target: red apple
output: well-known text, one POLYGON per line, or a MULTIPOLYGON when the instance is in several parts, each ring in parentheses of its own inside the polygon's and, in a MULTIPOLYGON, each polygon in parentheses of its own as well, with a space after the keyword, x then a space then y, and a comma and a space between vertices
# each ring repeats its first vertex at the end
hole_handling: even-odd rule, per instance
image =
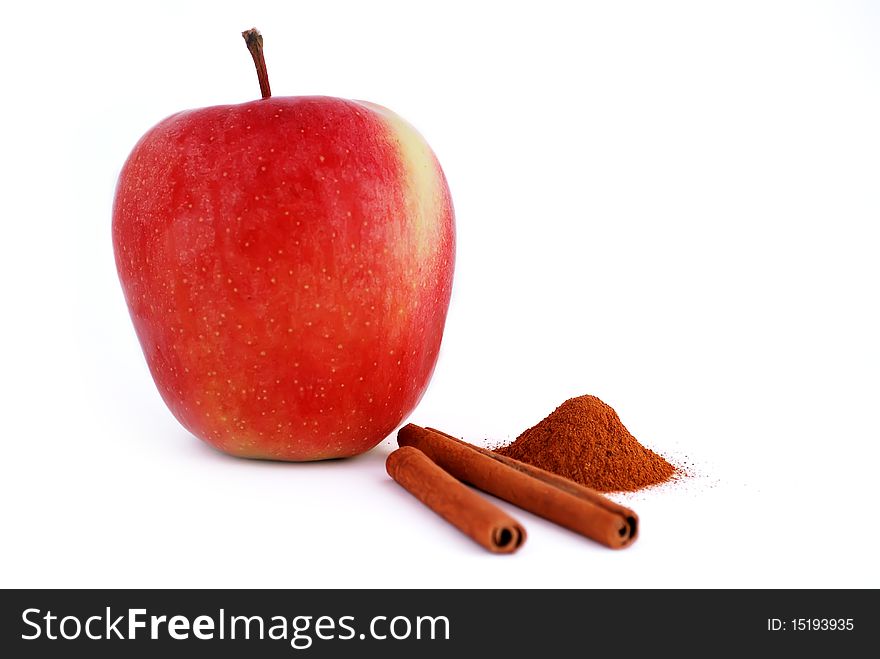
POLYGON ((258 32, 244 33, 259 68, 263 100, 180 112, 159 123, 139 140, 120 173, 113 210, 113 242, 118 272, 133 322, 154 381, 171 412, 193 434, 224 452, 244 457, 304 461, 356 455, 378 444, 410 413, 424 393, 436 363, 451 292, 455 249, 454 216, 448 186, 433 152, 415 129, 391 111, 371 103, 327 97, 270 97, 258 32))

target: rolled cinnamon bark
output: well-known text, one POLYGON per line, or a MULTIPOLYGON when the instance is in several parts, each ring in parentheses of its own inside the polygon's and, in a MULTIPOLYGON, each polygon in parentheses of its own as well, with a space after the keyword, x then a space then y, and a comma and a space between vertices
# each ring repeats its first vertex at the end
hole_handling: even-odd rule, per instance
POLYGON ((469 444, 440 431, 410 424, 400 429, 398 436, 398 445, 417 448, 451 476, 614 549, 626 548, 637 538, 638 518, 635 512, 610 500, 593 490, 541 469, 469 444))
POLYGON ((485 548, 496 553, 513 553, 525 542, 526 534, 522 526, 506 513, 454 478, 432 461, 420 450, 410 447, 402 447, 391 453, 386 460, 386 470, 393 479, 435 512, 485 548))

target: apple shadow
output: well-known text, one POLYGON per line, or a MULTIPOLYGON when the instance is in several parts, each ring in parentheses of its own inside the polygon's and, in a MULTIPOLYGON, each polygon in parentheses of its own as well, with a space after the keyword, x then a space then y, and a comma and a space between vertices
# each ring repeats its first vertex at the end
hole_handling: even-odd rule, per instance
MULTIPOLYGON (((326 470, 344 468, 348 465, 367 466, 375 473, 375 485, 383 495, 390 498, 392 506, 420 511, 426 520, 432 520, 437 526, 437 533, 443 533, 440 529, 445 527, 446 535, 442 542, 450 548, 457 547, 459 551, 478 557, 495 557, 427 507, 388 476, 384 467, 387 456, 397 448, 393 433, 371 450, 357 456, 316 461, 298 462, 238 457, 223 452, 181 429, 182 444, 187 447, 187 453, 200 461, 212 461, 219 465, 237 465, 260 469, 291 469, 326 470)), ((420 534, 413 533, 415 543, 420 534)))

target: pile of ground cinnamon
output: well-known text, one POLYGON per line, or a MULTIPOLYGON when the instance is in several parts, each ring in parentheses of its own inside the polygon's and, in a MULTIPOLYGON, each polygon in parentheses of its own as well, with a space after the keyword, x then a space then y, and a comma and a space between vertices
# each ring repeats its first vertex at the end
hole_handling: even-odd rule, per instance
POLYGON ((525 431, 510 445, 496 449, 497 453, 552 472, 599 491, 633 491, 669 480, 676 472, 676 468, 659 455, 639 443, 621 422, 615 410, 594 396, 584 395, 567 401, 534 427, 525 431))

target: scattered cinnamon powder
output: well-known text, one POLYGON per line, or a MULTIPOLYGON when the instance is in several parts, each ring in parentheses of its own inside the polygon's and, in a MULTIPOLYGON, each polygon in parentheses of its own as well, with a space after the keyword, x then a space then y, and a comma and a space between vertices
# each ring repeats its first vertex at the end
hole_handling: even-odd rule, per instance
POLYGON ((659 455, 641 445, 621 422, 615 410, 594 396, 586 395, 569 399, 538 424, 524 432, 510 445, 498 448, 496 452, 560 475, 581 484, 603 492, 633 491, 666 481, 676 473, 676 468, 659 455))

